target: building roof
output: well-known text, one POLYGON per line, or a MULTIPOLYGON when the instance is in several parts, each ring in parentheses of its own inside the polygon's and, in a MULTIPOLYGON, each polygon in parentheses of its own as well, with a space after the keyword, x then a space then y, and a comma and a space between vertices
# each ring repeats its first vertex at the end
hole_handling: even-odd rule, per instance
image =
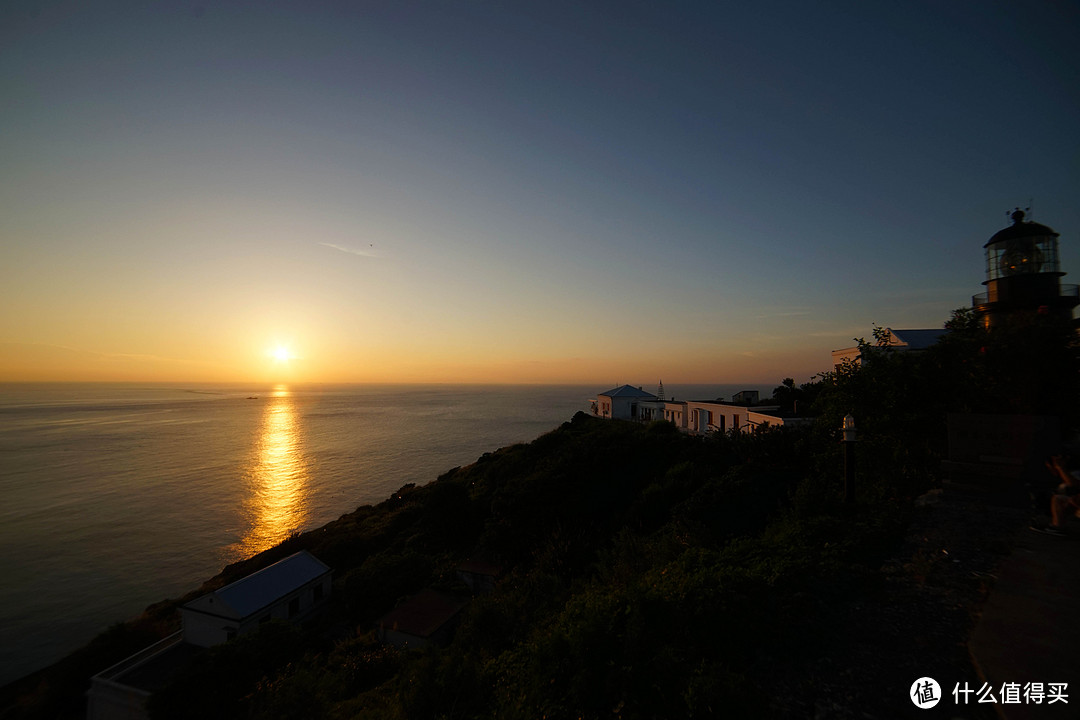
POLYGON ((610 397, 638 397, 650 399, 659 399, 654 395, 640 388, 627 385, 623 385, 614 389, 598 394, 610 397))
POLYGON ((175 677, 178 671, 184 668, 198 655, 205 652, 204 648, 180 641, 173 644, 142 662, 133 666, 114 676, 105 679, 146 692, 153 692, 159 690, 175 677))
POLYGON ((378 626, 422 638, 429 638, 466 606, 468 599, 430 589, 426 589, 407 599, 377 621, 378 626))
POLYGON ((229 585, 201 597, 185 605, 189 609, 238 620, 243 620, 271 605, 276 601, 316 579, 331 572, 329 567, 306 551, 300 551, 229 585))
POLYGON ((1025 214, 1018 210, 1011 215, 1014 224, 997 232, 984 246, 984 248, 994 243, 1021 238, 1045 236, 1056 236, 1060 235, 1047 226, 1033 222, 1023 222, 1025 214))
MULTIPOLYGON (((940 338, 949 332, 944 329, 898 329, 886 328, 890 334, 888 347, 898 350, 922 350, 928 348, 937 343, 940 338)), ((857 361, 860 356, 860 346, 851 347, 832 350, 833 364, 839 364, 839 359, 849 359, 857 361)))
POLYGON ((889 328, 889 332, 898 340, 900 345, 910 349, 925 349, 935 344, 947 331, 943 329, 904 329, 898 330, 889 328))

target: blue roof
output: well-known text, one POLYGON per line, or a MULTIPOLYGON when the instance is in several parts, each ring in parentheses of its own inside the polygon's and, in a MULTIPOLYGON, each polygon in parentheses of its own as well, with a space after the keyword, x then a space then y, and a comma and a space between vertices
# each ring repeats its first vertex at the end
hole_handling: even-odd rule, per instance
POLYGON ((331 572, 329 567, 306 551, 300 551, 244 578, 189 603, 185 606, 192 609, 241 620, 254 614, 318 578, 331 572))
POLYGON ((656 396, 639 388, 628 385, 624 385, 599 394, 600 395, 611 397, 641 397, 651 399, 658 399, 656 396))
POLYGON ((888 329, 902 344, 910 349, 925 349, 935 344, 947 331, 943 329, 888 329))

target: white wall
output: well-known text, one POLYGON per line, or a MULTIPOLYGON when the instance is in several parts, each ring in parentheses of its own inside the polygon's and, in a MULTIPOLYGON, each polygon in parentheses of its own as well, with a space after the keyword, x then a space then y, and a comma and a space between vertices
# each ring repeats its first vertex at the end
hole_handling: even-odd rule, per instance
POLYGON ((620 419, 632 419, 631 410, 631 405, 638 403, 638 398, 616 397, 612 399, 612 417, 620 419))
POLYGON ((631 412, 631 406, 642 400, 642 398, 616 397, 612 397, 604 395, 599 395, 598 400, 601 410, 601 416, 604 416, 604 410, 605 404, 610 405, 610 414, 606 417, 629 420, 632 419, 631 412))
POLYGON ((332 579, 328 576, 311 583, 283 597, 267 608, 241 621, 205 614, 189 608, 181 608, 184 637, 185 642, 204 647, 209 647, 228 641, 230 629, 237 635, 253 631, 267 618, 300 621, 329 598, 332 579), (289 616, 289 606, 294 598, 299 598, 298 612, 292 617, 289 616), (315 602, 315 587, 322 585, 322 600, 315 602))
POLYGON ((684 431, 687 427, 687 416, 684 403, 672 403, 670 402, 665 404, 665 419, 671 422, 684 431))
POLYGON ((767 422, 771 426, 782 426, 784 422, 783 418, 775 417, 768 414, 755 411, 745 406, 731 405, 716 403, 688 402, 686 411, 688 420, 687 431, 701 433, 722 431, 729 432, 734 429, 744 432, 767 422), (706 426, 707 413, 711 413, 711 428, 706 426))
POLYGON ((185 642, 202 647, 209 647, 226 642, 229 638, 228 629, 238 631, 240 625, 238 621, 208 615, 191 609, 181 608, 181 613, 184 637, 185 642))

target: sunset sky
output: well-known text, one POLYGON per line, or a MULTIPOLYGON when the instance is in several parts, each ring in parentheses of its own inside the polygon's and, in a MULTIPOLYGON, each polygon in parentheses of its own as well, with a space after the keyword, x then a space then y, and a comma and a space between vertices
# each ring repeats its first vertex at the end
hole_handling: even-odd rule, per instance
POLYGON ((880 326, 937 327, 984 288, 983 245, 1017 204, 1060 233, 1065 283, 1080 280, 1080 6, 1070 2, 782 2, 462 2, 4 3, 0 11, 0 380, 93 380, 395 382, 771 383, 791 375, 801 382, 829 367, 829 353, 880 326))

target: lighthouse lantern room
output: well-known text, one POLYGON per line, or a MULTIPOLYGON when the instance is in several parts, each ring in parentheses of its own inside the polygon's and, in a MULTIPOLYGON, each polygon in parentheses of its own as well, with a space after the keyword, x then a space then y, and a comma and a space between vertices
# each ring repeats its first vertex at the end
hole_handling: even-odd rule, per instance
POLYGON ((1059 269, 1058 234, 1045 225, 1024 220, 1026 214, 1017 208, 1011 215, 1012 225, 996 233, 985 245, 987 267, 985 284, 988 292, 973 297, 973 306, 980 315, 986 328, 991 330, 1004 316, 1024 312, 1061 314, 1071 319, 1073 309, 1080 301, 1076 285, 1062 285, 1059 278, 1066 274, 1059 269))

